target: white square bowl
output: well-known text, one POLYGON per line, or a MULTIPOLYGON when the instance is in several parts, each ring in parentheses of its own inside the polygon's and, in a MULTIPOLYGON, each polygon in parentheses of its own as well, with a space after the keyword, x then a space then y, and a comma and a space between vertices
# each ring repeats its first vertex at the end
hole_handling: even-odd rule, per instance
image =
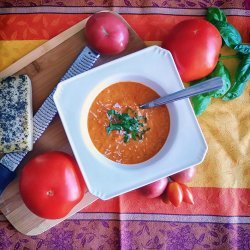
POLYGON ((129 165, 121 164, 110 160, 100 153, 93 144, 89 136, 87 124, 88 112, 92 103, 97 95, 105 88, 114 83, 125 81, 129 81, 140 82, 155 90, 161 96, 183 89, 183 85, 170 52, 157 46, 152 46, 105 64, 83 73, 60 83, 54 95, 54 99, 63 125, 75 156, 85 180, 88 188, 91 193, 104 200, 114 197, 140 187, 198 164, 202 162, 207 152, 207 145, 192 108, 189 99, 180 100, 168 105, 170 116, 170 131, 166 142, 160 151, 152 158, 142 163, 129 165))

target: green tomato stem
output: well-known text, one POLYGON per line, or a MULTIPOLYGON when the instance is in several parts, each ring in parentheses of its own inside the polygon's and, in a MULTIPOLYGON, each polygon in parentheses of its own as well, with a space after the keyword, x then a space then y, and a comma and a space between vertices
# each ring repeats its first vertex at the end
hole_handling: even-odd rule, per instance
POLYGON ((219 56, 219 60, 229 59, 234 58, 240 58, 239 55, 235 54, 236 55, 223 55, 225 56, 221 55, 219 56))

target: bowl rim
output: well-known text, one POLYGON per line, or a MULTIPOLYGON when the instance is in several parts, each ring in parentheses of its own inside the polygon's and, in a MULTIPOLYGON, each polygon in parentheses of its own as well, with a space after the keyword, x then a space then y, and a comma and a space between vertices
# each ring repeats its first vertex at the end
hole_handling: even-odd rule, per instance
MULTIPOLYGON (((85 140, 87 139, 88 143, 95 153, 100 155, 100 157, 104 160, 108 159, 109 161, 114 162, 114 167, 126 167, 124 168, 140 166, 154 157, 163 150, 164 145, 166 144, 169 138, 174 137, 172 130, 171 113, 176 111, 171 108, 167 107, 169 116, 170 124, 169 131, 165 141, 162 147, 159 151, 158 151, 150 158, 144 161, 136 163, 122 163, 114 161, 113 161, 105 156, 99 151, 98 151, 93 142, 89 134, 88 126, 87 124, 89 113, 90 108, 94 101, 97 96, 105 89, 114 84, 116 84, 122 82, 133 82, 141 84, 145 86, 158 93, 159 91, 157 91, 152 87, 152 83, 162 93, 167 94, 164 89, 160 88, 162 87, 157 85, 157 83, 153 83, 151 80, 141 76, 137 75, 138 76, 134 75, 133 76, 129 75, 120 75, 117 77, 116 75, 116 78, 112 77, 99 84, 96 89, 95 88, 91 94, 90 92, 88 98, 90 98, 89 100, 85 101, 82 108, 81 117, 84 117, 84 124, 82 127, 82 136, 84 136, 84 130, 88 131, 85 136, 85 140), (89 110, 86 113, 85 110, 89 110)), ((175 121, 176 124, 179 121, 175 121)))

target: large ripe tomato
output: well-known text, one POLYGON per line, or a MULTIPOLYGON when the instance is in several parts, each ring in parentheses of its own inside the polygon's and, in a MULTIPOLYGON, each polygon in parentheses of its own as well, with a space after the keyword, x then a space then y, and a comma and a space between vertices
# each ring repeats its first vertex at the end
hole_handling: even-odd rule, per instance
POLYGON ((86 24, 85 30, 86 34, 86 38, 89 44, 93 49, 102 54, 114 55, 118 54, 124 50, 128 44, 129 36, 128 28, 121 18, 114 14, 109 12, 100 12, 95 14, 90 17, 86 24))
POLYGON ((170 51, 172 54, 181 77, 182 81, 187 82, 199 79, 207 75, 212 72, 215 67, 217 63, 222 43, 221 36, 217 28, 207 21, 202 19, 191 19, 183 21, 176 25, 163 42, 162 47, 170 51))
POLYGON ((19 183, 20 193, 23 200, 26 205, 32 212, 41 217, 48 219, 57 219, 66 216, 70 211, 83 197, 85 190, 84 180, 76 162, 70 155, 62 152, 49 152, 37 156, 32 159, 26 164, 21 172, 19 183))

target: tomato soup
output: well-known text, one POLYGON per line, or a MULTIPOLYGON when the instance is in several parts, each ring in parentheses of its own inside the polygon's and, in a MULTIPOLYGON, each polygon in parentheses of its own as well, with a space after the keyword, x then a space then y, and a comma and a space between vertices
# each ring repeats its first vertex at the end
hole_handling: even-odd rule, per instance
POLYGON ((148 109, 139 109, 139 105, 153 100, 160 96, 155 91, 141 83, 133 82, 120 82, 111 85, 102 91, 93 102, 88 115, 88 129, 91 140, 99 152, 111 160, 125 164, 134 164, 143 162, 154 156, 163 146, 168 136, 170 127, 170 119, 168 110, 166 106, 161 106, 148 109))

